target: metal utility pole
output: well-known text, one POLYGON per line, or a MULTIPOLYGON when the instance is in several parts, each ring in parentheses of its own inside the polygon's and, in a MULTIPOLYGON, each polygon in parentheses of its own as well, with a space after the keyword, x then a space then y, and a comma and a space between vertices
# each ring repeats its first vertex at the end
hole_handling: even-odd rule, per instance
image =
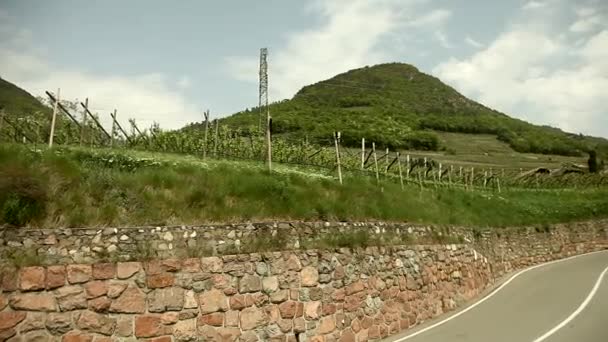
POLYGON ((267 62, 267 58, 268 52, 267 48, 261 48, 260 51, 259 79, 259 117, 258 130, 261 134, 262 130, 262 118, 264 107, 268 107, 268 78, 267 69, 268 67, 267 62))
POLYGON ((53 112, 50 130, 49 143, 49 147, 52 147, 53 145, 54 134, 56 121, 57 114, 58 108, 58 104, 60 100, 60 90, 58 87, 57 93, 57 97, 55 103, 54 102, 53 112))

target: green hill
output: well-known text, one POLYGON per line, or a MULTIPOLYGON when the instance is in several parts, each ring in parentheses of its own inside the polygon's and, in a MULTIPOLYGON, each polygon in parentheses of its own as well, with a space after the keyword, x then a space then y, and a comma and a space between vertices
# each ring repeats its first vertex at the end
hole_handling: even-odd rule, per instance
POLYGON ((32 95, 26 91, 12 83, 0 78, 0 108, 3 108, 6 113, 11 116, 28 116, 38 112, 50 114, 50 109, 41 103, 32 95))
MULTIPOLYGON (((547 126, 537 126, 508 116, 469 99, 434 77, 423 73, 413 66, 400 63, 390 63, 356 69, 303 88, 291 99, 271 104, 270 109, 273 119, 273 133, 289 139, 305 139, 319 143, 332 143, 332 131, 341 131, 345 146, 360 146, 361 137, 381 147, 424 150, 437 150, 445 148, 434 131, 476 134, 492 134, 518 152, 580 156, 590 149, 598 149, 604 154, 608 152, 608 140, 569 133, 547 126)), ((257 127, 259 108, 251 108, 223 119, 223 123, 234 128, 257 127)), ((188 128, 197 128, 196 124, 188 128)))

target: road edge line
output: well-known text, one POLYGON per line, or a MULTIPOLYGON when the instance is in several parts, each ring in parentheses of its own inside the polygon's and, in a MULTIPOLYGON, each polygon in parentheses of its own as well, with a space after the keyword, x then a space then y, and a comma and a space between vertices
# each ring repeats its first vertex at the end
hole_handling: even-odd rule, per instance
POLYGON ((573 259, 598 253, 606 252, 606 250, 597 251, 571 256, 566 258, 554 260, 526 268, 517 272, 502 284, 486 296, 468 307, 430 326, 398 339, 397 339, 392 342, 400 342, 405 341, 446 323, 458 317, 480 305, 495 295, 506 286, 518 277, 527 272, 541 267, 556 263, 562 262, 573 259))
POLYGON ((533 341, 534 342, 541 342, 551 336, 567 324, 574 319, 586 308, 593 298, 597 292, 608 270, 607 266, 600 275, 591 291, 586 298, 576 310, 568 317, 546 333, 533 341))

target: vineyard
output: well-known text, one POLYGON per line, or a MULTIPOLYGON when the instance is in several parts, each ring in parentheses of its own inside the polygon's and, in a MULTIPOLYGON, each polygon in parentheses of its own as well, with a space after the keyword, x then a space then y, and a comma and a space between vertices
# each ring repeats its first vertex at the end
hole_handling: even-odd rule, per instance
MULTIPOLYGON (((501 191, 506 188, 523 189, 554 189, 604 186, 608 183, 608 177, 605 173, 591 174, 582 166, 571 165, 555 170, 540 168, 531 170, 513 169, 486 169, 453 165, 444 165, 430 158, 418 157, 412 158, 406 153, 377 148, 373 142, 362 141, 361 149, 343 148, 337 138, 333 147, 322 146, 303 141, 294 141, 278 136, 272 138, 272 162, 281 164, 318 169, 338 177, 340 173, 361 175, 379 180, 390 180, 403 184, 416 184, 419 188, 456 187, 471 190, 501 191)), ((111 131, 103 128, 97 117, 89 112, 86 104, 67 101, 58 102, 58 111, 64 114, 58 117, 54 132, 54 145, 69 146, 106 147, 191 155, 203 159, 207 158, 264 162, 266 158, 266 140, 254 127, 246 129, 233 129, 220 125, 218 120, 204 122, 204 129, 187 129, 176 131, 164 131, 156 124, 146 129, 140 129, 134 120, 129 120, 131 126, 129 133, 114 119, 111 131), (80 110, 84 115, 77 115, 80 110)), ((23 119, 10 119, 4 114, 0 131, 0 140, 6 142, 17 142, 37 146, 47 145, 50 134, 50 119, 38 113, 23 119)), ((47 106, 55 106, 54 97, 48 92, 47 106)))

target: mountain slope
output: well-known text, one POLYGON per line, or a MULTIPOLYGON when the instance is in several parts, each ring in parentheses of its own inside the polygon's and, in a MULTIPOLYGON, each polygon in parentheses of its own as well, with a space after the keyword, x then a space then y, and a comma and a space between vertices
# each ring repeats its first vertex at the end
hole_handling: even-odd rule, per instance
MULTIPOLYGON (((362 137, 383 147, 435 150, 441 148, 436 135, 431 130, 477 134, 492 134, 519 152, 567 155, 581 155, 590 149, 598 149, 603 152, 608 152, 608 140, 572 134, 547 126, 538 126, 513 118, 468 99, 436 78, 421 72, 413 66, 400 63, 391 63, 356 69, 303 88, 290 100, 272 104, 270 108, 273 118, 273 132, 287 138, 302 139, 306 138, 319 143, 331 143, 332 131, 342 131, 345 146, 359 146, 362 137)), ((222 122, 234 128, 257 127, 259 108, 254 108, 232 115, 222 122)))
POLYGON ((12 83, 0 78, 0 105, 8 115, 15 116, 27 116, 37 112, 48 113, 50 112, 49 108, 40 103, 36 98, 26 91, 12 83))

